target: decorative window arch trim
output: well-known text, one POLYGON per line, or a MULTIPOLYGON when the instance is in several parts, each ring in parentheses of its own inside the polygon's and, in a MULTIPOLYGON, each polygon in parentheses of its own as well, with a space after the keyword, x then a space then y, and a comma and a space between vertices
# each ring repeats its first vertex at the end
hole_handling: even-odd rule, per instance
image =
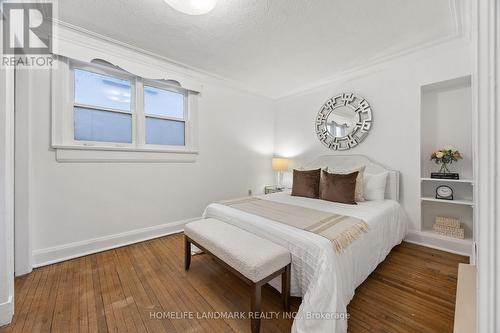
POLYGON ((153 80, 170 80, 178 82, 182 88, 186 89, 194 93, 202 93, 203 85, 194 77, 185 73, 189 71, 171 64, 171 63, 148 54, 143 50, 135 50, 128 46, 120 45, 119 42, 110 42, 101 37, 76 31, 60 26, 57 31, 54 53, 56 55, 89 63, 99 59, 110 63, 130 73, 143 78, 153 80))

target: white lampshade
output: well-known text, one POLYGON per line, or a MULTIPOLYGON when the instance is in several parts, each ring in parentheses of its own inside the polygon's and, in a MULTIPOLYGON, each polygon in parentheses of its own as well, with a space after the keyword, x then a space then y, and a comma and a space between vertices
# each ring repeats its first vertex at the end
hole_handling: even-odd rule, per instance
POLYGON ((287 171, 288 169, 289 160, 286 158, 276 158, 276 157, 272 159, 272 169, 275 171, 287 171))
POLYGON ((176 10, 189 15, 200 15, 205 14, 211 11, 216 6, 217 0, 164 0, 166 3, 176 10))

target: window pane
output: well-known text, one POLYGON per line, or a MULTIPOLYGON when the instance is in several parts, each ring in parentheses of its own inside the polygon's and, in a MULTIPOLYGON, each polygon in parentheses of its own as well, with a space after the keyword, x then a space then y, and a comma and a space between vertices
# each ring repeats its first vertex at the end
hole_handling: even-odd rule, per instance
POLYGON ((74 110, 74 136, 75 140, 113 142, 128 143, 132 143, 132 116, 128 114, 104 111, 75 107, 74 110))
POLYGON ((124 80, 79 69, 75 69, 74 74, 75 78, 74 87, 75 92, 74 97, 74 102, 87 105, 129 111, 131 110, 131 82, 127 80, 124 80))
POLYGON ((144 86, 144 101, 145 113, 147 114, 171 117, 182 119, 184 119, 184 95, 176 92, 155 88, 156 87, 144 86))
POLYGON ((176 121, 161 119, 146 117, 146 144, 171 145, 185 145, 185 123, 182 121, 176 121))

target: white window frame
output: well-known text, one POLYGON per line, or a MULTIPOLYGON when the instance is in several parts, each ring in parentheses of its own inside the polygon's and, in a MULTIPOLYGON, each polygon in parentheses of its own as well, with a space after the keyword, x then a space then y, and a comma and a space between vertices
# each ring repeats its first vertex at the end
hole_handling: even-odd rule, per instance
POLYGON ((56 151, 56 159, 60 162, 176 162, 194 162, 198 153, 197 146, 197 137, 198 133, 197 124, 197 102, 198 94, 178 86, 167 81, 142 78, 122 70, 99 64, 82 62, 62 57, 57 58, 57 64, 51 72, 52 78, 52 146, 56 151), (74 68, 76 68, 131 81, 131 112, 92 106, 87 106, 74 103, 74 68), (99 110, 132 114, 132 143, 127 143, 74 140, 74 105, 99 110), (184 94, 184 119, 145 114, 144 107, 144 85, 184 94), (185 134, 184 145, 166 145, 146 144, 146 138, 145 125, 146 117, 183 121, 185 125, 185 134))
POLYGON ((78 146, 93 147, 91 146, 108 147, 115 147, 134 148, 136 144, 137 130, 136 125, 138 116, 137 113, 137 95, 138 90, 136 89, 137 81, 136 77, 124 71, 101 65, 91 64, 71 60, 69 64, 69 82, 71 83, 70 92, 70 99, 72 101, 72 112, 68 117, 72 125, 71 128, 71 136, 72 144, 78 146), (75 83, 74 74, 74 69, 78 69, 115 78, 129 81, 131 84, 131 88, 130 111, 126 111, 117 109, 102 107, 98 107, 91 105, 81 104, 74 102, 75 83), (131 137, 131 143, 118 142, 100 141, 78 140, 75 139, 74 130, 74 107, 80 107, 99 111, 103 111, 126 114, 131 115, 132 130, 131 137))
MULTIPOLYGON (((189 136, 189 123, 188 125, 189 117, 189 108, 188 110, 189 101, 188 96, 189 94, 187 90, 176 87, 166 82, 146 79, 141 79, 141 89, 144 93, 144 87, 147 86, 163 90, 179 93, 184 96, 184 103, 183 118, 180 118, 150 114, 146 113, 145 107, 145 103, 143 100, 142 103, 143 107, 141 109, 141 120, 138 122, 142 122, 143 130, 144 135, 140 138, 144 140, 144 145, 149 147, 161 149, 163 147, 168 147, 171 149, 181 146, 168 146, 162 145, 148 144, 145 142, 146 138, 146 131, 145 126, 146 118, 150 118, 167 120, 178 121, 184 122, 184 146, 187 144, 189 136)), ((141 96, 144 97, 144 94, 141 96)))

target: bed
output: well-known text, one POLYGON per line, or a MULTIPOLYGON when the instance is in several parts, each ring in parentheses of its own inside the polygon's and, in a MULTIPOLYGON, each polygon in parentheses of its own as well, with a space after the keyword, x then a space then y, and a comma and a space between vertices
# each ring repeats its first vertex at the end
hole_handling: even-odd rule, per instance
MULTIPOLYGON (((340 253, 335 252, 330 241, 322 236, 217 203, 209 204, 204 213, 204 217, 211 217, 234 225, 286 247, 292 255, 292 272, 291 295, 302 297, 302 302, 293 324, 292 332, 316 332, 343 333, 347 331, 346 307, 354 295, 355 290, 385 258, 392 248, 403 240, 407 231, 407 218, 399 202, 399 172, 389 170, 361 155, 326 155, 304 165, 304 169, 323 168, 354 168, 365 165, 365 173, 374 174, 388 172, 385 194, 385 200, 360 202, 356 205, 348 205, 316 199, 291 196, 289 191, 262 196, 258 198, 339 214, 360 218, 369 225, 369 230, 340 253)), ((280 281, 276 279, 269 283, 280 291, 280 281)))

